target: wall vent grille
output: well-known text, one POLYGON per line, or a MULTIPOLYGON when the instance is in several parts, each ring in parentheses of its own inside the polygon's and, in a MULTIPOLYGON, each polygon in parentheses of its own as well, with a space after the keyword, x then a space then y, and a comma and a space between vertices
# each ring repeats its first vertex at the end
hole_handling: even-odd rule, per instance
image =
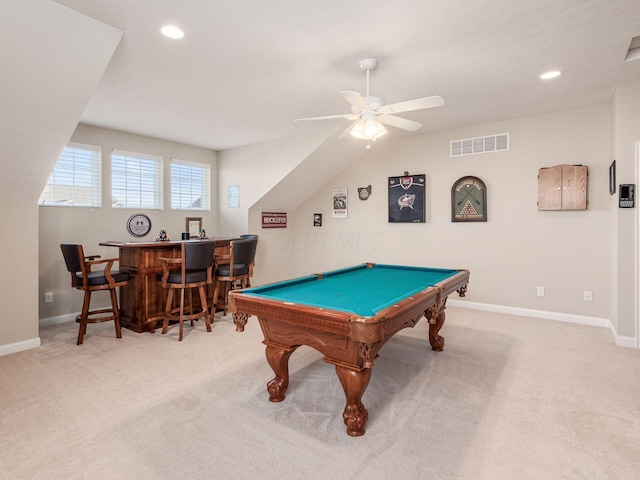
POLYGON ((509 150, 510 146, 510 138, 508 133, 496 135, 451 141, 450 144, 450 157, 491 152, 509 150))

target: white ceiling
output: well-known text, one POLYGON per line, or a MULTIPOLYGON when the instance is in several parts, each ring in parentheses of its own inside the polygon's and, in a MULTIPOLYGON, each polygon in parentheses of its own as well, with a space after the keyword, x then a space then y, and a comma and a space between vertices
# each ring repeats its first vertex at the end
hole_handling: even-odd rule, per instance
MULTIPOLYGON (((103 0, 55 0, 62 5, 124 31, 124 35, 80 120, 84 123, 220 150, 292 135, 318 126, 311 123, 293 123, 294 118, 349 113, 349 106, 337 91, 354 90, 365 93, 365 76, 358 66, 359 59, 373 56, 381 62, 371 77, 371 93, 391 103, 438 94, 447 101, 444 107, 399 115, 425 124, 417 133, 582 107, 609 101, 617 84, 640 80, 640 61, 624 62, 632 37, 640 35, 640 2, 636 0, 290 0, 103 0), (185 30, 185 38, 177 42, 160 36, 160 27, 170 22, 185 30), (542 82, 537 75, 551 69, 563 70, 560 79, 542 82)), ((399 136, 401 131, 391 128, 389 136, 399 136)))

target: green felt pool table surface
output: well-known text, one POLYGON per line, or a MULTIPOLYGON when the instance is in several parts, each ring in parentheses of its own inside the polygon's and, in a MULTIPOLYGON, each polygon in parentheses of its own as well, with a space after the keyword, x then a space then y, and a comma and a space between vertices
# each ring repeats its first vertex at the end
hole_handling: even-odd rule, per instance
POLYGON ((456 274, 458 270, 409 266, 401 266, 380 264, 370 265, 364 264, 356 266, 267 285, 243 290, 243 294, 322 308, 353 313, 360 316, 372 316, 387 307, 426 288, 434 286, 456 274))

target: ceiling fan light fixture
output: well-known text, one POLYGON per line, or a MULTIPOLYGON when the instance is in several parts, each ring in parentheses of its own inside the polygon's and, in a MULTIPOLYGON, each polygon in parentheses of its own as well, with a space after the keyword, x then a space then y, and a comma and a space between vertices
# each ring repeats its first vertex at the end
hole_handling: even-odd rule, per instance
POLYGON ((344 114, 295 119, 294 121, 337 119, 348 119, 354 121, 338 136, 339 140, 349 135, 356 138, 367 140, 367 148, 371 147, 369 143, 386 134, 387 130, 384 125, 389 125, 395 128, 411 132, 415 131, 422 127, 421 123, 401 117, 396 117, 394 114, 437 107, 444 105, 444 99, 438 96, 432 96, 385 105, 383 99, 370 95, 369 87, 370 73, 377 65, 377 59, 362 59, 359 64, 361 70, 366 71, 366 92, 364 96, 354 91, 343 91, 339 92, 350 105, 352 114, 344 114))
POLYGON ((356 138, 370 140, 374 140, 387 133, 387 129, 379 122, 373 118, 367 119, 360 119, 352 128, 350 132, 351 135, 356 138))

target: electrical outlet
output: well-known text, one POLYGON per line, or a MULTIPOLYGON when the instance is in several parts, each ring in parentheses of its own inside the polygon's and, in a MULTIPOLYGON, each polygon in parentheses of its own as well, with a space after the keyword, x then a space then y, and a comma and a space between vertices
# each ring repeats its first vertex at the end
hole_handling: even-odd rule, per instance
POLYGON ((544 288, 545 287, 539 286, 537 288, 537 296, 543 297, 545 295, 544 288))
POLYGON ((52 303, 53 301, 53 293, 51 292, 45 292, 44 301, 46 303, 52 303))
POLYGON ((584 291, 584 301, 592 301, 592 291, 584 291))

